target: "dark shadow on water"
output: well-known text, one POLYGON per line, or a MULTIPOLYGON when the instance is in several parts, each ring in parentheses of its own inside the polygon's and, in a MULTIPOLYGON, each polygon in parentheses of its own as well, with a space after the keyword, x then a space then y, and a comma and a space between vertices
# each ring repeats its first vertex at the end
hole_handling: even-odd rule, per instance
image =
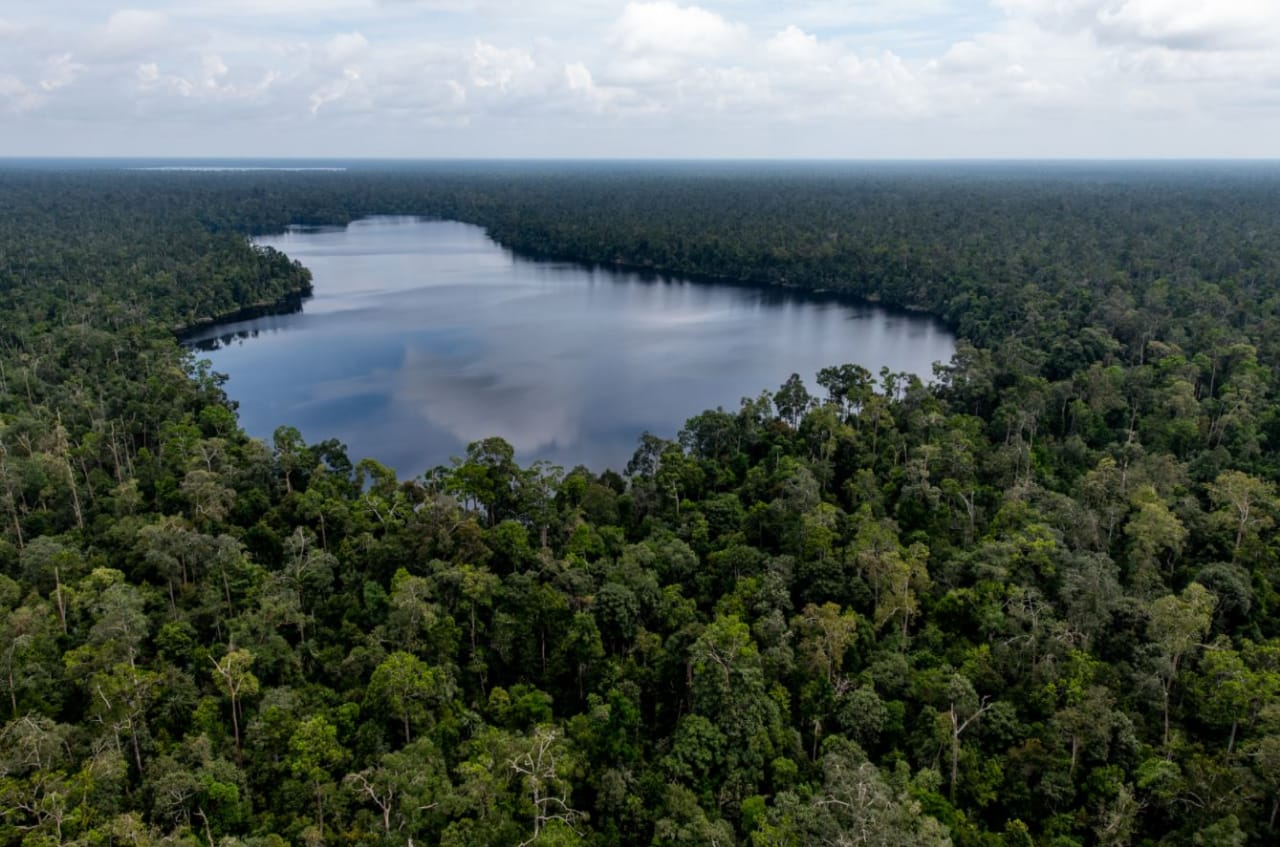
POLYGON ((676 273, 623 262, 608 263, 547 254, 502 244, 486 231, 484 235, 512 261, 544 266, 583 270, 610 275, 614 282, 634 281, 653 286, 707 285, 756 292, 758 306, 780 306, 790 304, 836 304, 854 311, 849 319, 856 320, 877 312, 894 317, 906 318, 913 323, 928 321, 947 333, 955 331, 943 318, 923 311, 868 299, 838 288, 824 288, 731 276, 691 273, 676 273))
POLYGON ((200 323, 176 332, 179 343, 194 350, 212 352, 235 343, 242 343, 246 340, 257 337, 264 331, 277 331, 273 327, 246 329, 227 332, 221 330, 234 325, 267 317, 293 315, 302 313, 306 302, 312 299, 313 294, 301 295, 289 295, 276 303, 247 307, 214 320, 200 323))

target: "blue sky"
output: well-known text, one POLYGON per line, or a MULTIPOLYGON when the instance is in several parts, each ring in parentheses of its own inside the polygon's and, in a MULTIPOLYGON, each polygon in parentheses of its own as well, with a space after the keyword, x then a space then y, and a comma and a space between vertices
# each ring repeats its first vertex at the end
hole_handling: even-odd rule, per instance
POLYGON ((1280 5, 1276 0, 786 0, 634 0, 201 0, 163 3, 49 2, 0 5, 0 155, 523 157, 1269 157, 1277 155, 1280 121, 1280 5))

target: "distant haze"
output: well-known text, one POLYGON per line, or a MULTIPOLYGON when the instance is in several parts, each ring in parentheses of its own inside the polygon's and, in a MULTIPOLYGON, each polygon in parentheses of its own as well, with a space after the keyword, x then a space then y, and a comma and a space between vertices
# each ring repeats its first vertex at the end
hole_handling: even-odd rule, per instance
POLYGON ((1269 157, 1277 155, 1280 121, 1280 4, 1274 0, 715 0, 689 3, 659 0, 210 0, 119 3, 57 0, 0 5, 0 156, 558 157, 779 158, 1269 157))

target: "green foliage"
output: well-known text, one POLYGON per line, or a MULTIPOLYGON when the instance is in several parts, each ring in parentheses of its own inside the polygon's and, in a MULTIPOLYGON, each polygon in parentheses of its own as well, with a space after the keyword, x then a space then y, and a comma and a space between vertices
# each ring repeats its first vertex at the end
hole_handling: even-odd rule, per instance
POLYGON ((943 170, 450 164, 319 174, 162 174, 122 171, 0 171, 0 844, 462 844, 1263 845, 1280 833, 1280 557, 1275 540, 1280 444, 1275 375, 1280 367, 1280 182, 1272 168, 1093 167, 1044 173, 1025 167, 943 170), (295 223, 338 223, 371 212, 443 215, 484 225, 501 243, 529 253, 689 274, 832 289, 934 313, 963 336, 934 383, 837 363, 817 374, 820 400, 797 377, 732 409, 696 413, 679 434, 644 435, 626 475, 518 464, 510 445, 481 433, 457 462, 405 481, 371 458, 354 465, 336 442, 307 443, 286 421, 267 445, 240 432, 217 375, 174 342, 173 330, 306 292, 306 269, 244 237, 295 223))

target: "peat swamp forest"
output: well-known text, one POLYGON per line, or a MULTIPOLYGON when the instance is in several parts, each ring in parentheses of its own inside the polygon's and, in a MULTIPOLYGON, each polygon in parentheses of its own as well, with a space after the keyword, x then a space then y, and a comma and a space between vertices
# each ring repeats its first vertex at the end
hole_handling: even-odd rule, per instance
POLYGON ((664 163, 354 163, 347 171, 205 173, 29 163, 0 169, 0 845, 31 847, 426 847, 430 845, 910 845, 972 847, 1280 844, 1280 166, 1257 164, 668 164, 664 163), (520 253, 688 276, 824 289, 938 316, 958 335, 957 354, 928 380, 830 362, 813 396, 798 377, 727 408, 694 410, 682 431, 645 434, 625 469, 519 465, 509 445, 482 432, 456 462, 401 480, 374 458, 356 462, 333 440, 308 443, 284 420, 269 444, 245 436, 219 377, 176 340, 180 329, 307 292, 308 270, 249 239, 294 224, 342 224, 370 214, 422 215, 477 224, 520 253))

